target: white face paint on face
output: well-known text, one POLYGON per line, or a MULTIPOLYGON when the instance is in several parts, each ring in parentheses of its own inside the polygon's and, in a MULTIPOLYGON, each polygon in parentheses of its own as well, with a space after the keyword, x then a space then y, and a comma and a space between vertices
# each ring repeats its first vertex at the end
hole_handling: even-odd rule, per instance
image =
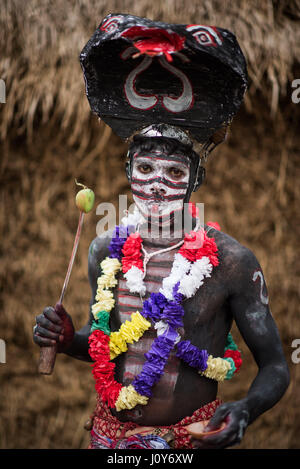
POLYGON ((151 152, 146 154, 135 154, 133 157, 133 164, 131 186, 134 201, 142 214, 146 218, 152 223, 161 224, 167 223, 173 214, 183 210, 183 206, 184 198, 188 189, 188 185, 190 176, 190 163, 188 157, 177 155, 166 155, 160 152, 151 152))

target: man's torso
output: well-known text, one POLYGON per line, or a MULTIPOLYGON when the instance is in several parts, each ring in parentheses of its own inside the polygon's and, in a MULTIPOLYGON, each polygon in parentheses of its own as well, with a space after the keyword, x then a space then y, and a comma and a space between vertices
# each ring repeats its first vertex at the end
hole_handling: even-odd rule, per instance
MULTIPOLYGON (((152 390, 153 395, 146 406, 137 405, 133 410, 114 412, 120 421, 132 420, 141 425, 167 425, 176 423, 184 417, 191 414, 198 408, 214 400, 217 394, 217 382, 199 375, 196 370, 185 364, 175 356, 175 351, 172 351, 162 377, 152 390)), ((214 268, 211 277, 206 279, 193 298, 184 301, 183 306, 185 311, 183 328, 180 332, 183 340, 190 340, 192 344, 202 349, 206 349, 211 356, 218 357, 223 357, 226 339, 232 323, 228 302, 230 276, 224 264, 228 264, 226 252, 230 237, 222 238, 222 234, 213 229, 209 236, 215 236, 219 251, 220 265, 214 268)), ((141 370, 145 360, 144 355, 150 348, 153 341, 157 335, 155 330, 152 326, 138 342, 128 346, 128 351, 116 359, 116 379, 124 385, 129 385, 141 370)), ((133 312, 142 310, 143 304, 140 296, 129 291, 122 273, 120 273, 118 285, 115 289, 116 305, 111 314, 111 330, 118 330, 121 324, 130 318, 133 312)), ((177 249, 155 255, 148 261, 145 279, 147 290, 144 300, 148 298, 152 292, 158 292, 162 285, 162 280, 169 275, 177 249)), ((165 247, 157 241, 145 240, 144 245, 147 252, 152 253, 165 247)))

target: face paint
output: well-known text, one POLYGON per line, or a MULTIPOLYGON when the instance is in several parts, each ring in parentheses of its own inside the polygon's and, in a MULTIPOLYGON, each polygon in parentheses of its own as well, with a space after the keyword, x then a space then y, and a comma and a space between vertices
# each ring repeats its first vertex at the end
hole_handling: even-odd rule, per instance
POLYGON ((252 280, 255 282, 259 279, 258 278, 260 279, 260 298, 262 303, 266 305, 269 303, 268 294, 267 296, 264 292, 264 280, 263 275, 261 271, 258 270, 254 272, 252 280))
POLYGON ((250 328, 258 335, 262 336, 268 333, 268 320, 269 312, 258 303, 260 302, 256 302, 255 307, 253 306, 250 308, 246 310, 245 314, 250 328))
POLYGON ((182 155, 166 155, 161 152, 152 152, 145 154, 134 154, 133 159, 133 167, 131 181, 131 187, 134 201, 144 217, 148 219, 151 223, 160 224, 166 223, 173 217, 176 212, 183 210, 184 199, 187 192, 190 175, 190 163, 188 158, 182 155))

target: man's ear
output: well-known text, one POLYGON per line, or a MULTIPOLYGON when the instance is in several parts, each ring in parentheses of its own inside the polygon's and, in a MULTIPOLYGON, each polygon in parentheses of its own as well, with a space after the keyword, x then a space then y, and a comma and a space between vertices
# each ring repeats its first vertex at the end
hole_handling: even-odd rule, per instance
POLYGON ((195 181, 194 185, 193 192, 196 192, 202 184, 204 181, 206 172, 204 167, 202 166, 201 165, 198 169, 197 179, 195 181))
POLYGON ((131 162, 129 161, 127 161, 125 165, 125 170, 128 181, 131 182, 131 162))

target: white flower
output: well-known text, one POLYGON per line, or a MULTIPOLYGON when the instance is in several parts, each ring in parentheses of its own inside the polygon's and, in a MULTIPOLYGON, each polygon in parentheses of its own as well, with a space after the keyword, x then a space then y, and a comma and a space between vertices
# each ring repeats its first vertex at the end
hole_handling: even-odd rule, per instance
POLYGON ((138 209, 139 208, 135 205, 133 213, 127 213, 129 214, 121 219, 121 224, 127 227, 128 225, 132 225, 136 227, 138 224, 142 224, 146 221, 138 209))
POLYGON ((203 285, 204 277, 210 277, 213 267, 208 257, 205 256, 200 259, 195 261, 192 265, 189 274, 185 275, 180 282, 180 286, 179 287, 178 292, 184 294, 187 298, 191 298, 195 294, 199 287, 203 285))
POLYGON ((163 321, 159 321, 154 324, 154 328, 157 329, 157 336, 159 336, 163 334, 168 328, 169 327, 168 324, 163 321))
POLYGON ((136 266, 132 266, 124 275, 126 279, 126 284, 130 292, 134 293, 138 293, 144 296, 146 292, 146 287, 143 280, 143 271, 136 267, 136 266))
POLYGON ((200 273, 205 277, 210 277, 213 267, 211 263, 209 258, 205 256, 202 257, 202 258, 198 260, 192 265, 191 272, 192 275, 196 275, 200 273))
POLYGON ((165 295, 168 300, 173 300, 173 289, 176 284, 182 280, 187 274, 191 268, 192 263, 181 255, 182 254, 177 253, 174 257, 173 265, 169 276, 163 280, 162 285, 160 292, 165 295))
MULTIPOLYGON (((157 336, 164 334, 164 332, 168 330, 169 326, 168 324, 163 321, 159 321, 154 324, 154 328, 157 329, 157 336)), ((179 333, 177 333, 177 337, 174 342, 174 346, 175 345, 181 340, 181 337, 179 333)))

